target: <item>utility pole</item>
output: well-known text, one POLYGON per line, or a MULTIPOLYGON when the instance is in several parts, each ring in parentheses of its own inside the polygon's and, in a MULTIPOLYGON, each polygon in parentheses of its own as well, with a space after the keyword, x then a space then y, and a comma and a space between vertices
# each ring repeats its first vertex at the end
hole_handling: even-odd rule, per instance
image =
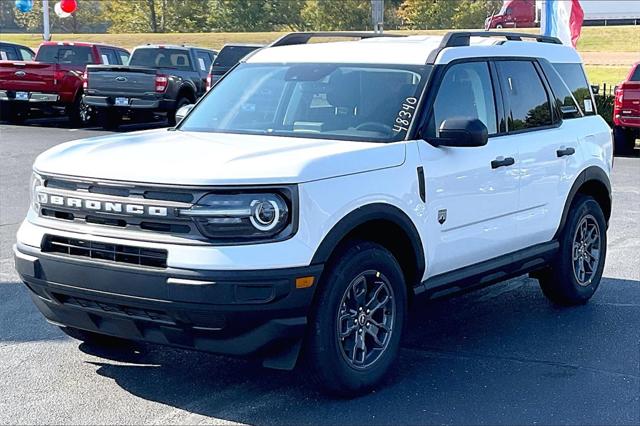
POLYGON ((384 0, 371 0, 372 20, 373 28, 375 33, 383 34, 384 18, 384 0))
POLYGON ((51 40, 50 28, 49 15, 49 0, 42 0, 43 20, 43 38, 46 42, 51 40))

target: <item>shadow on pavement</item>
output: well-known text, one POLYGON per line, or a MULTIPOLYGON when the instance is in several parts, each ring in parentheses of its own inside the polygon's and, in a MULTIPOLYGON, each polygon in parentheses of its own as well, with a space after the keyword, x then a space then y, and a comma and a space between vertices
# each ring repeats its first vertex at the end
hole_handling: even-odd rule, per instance
POLYGON ((143 351, 94 349, 84 344, 79 347, 86 353, 117 361, 92 362, 101 376, 112 378, 119 386, 138 397, 162 403, 195 414, 246 423, 300 424, 305 423, 373 424, 462 423, 507 423, 516 418, 523 422, 557 423, 565 419, 578 423, 634 423, 638 421, 638 400, 612 400, 609 395, 636 394, 640 381, 638 346, 640 331, 627 327, 640 313, 640 281, 606 279, 590 304, 571 308, 556 308, 545 300, 533 279, 521 278, 457 298, 414 304, 409 317, 409 325, 396 367, 384 385, 375 392, 355 400, 336 400, 325 397, 309 386, 303 367, 291 372, 267 370, 253 362, 149 345, 143 351))

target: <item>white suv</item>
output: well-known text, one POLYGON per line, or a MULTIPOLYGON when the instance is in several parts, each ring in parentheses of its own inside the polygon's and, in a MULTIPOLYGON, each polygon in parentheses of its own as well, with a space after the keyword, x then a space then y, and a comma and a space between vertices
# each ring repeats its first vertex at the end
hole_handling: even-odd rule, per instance
POLYGON ((373 388, 390 367, 399 349, 408 303, 484 286, 527 273, 539 280, 544 294, 555 304, 584 304, 598 287, 605 262, 607 225, 611 211, 612 138, 610 129, 598 114, 577 52, 554 39, 527 34, 454 32, 444 36, 374 37, 370 34, 348 34, 362 39, 355 41, 305 44, 314 33, 291 34, 246 58, 212 88, 175 129, 164 129, 94 138, 62 144, 40 155, 34 165, 32 208, 17 234, 16 267, 43 316, 73 337, 98 342, 119 337, 229 354, 258 356, 267 367, 292 369, 301 352, 321 386, 338 394, 353 394, 373 388))

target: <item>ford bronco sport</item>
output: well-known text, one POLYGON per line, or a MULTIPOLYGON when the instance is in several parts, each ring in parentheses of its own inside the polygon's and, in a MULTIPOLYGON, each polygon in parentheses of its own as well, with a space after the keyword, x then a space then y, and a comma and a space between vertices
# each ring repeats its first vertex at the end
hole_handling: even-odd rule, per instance
POLYGON ((100 343, 109 337, 139 340, 240 356, 254 355, 271 368, 292 369, 300 356, 321 386, 335 394, 359 394, 378 384, 397 356, 409 303, 484 286, 527 273, 538 279, 544 295, 558 306, 587 303, 599 286, 605 261, 611 202, 612 137, 610 128, 596 113, 590 92, 579 100, 558 70, 569 70, 580 86, 589 87, 577 52, 552 38, 527 34, 455 31, 443 36, 375 37, 365 33, 356 41, 304 44, 310 35, 293 34, 247 57, 200 100, 176 128, 100 137, 61 144, 40 155, 34 165, 31 208, 17 235, 16 267, 43 316, 73 337, 100 343))

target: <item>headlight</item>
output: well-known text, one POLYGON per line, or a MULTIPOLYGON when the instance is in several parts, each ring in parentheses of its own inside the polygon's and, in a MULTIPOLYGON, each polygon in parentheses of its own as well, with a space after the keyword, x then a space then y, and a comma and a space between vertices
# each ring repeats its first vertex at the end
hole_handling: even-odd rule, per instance
POLYGON ((37 213, 39 213, 40 207, 38 196, 38 191, 44 184, 43 180, 38 174, 34 172, 31 177, 30 187, 31 205, 32 209, 37 213))
POLYGON ((291 209, 293 204, 292 192, 287 190, 282 192, 231 193, 209 194, 200 199, 191 209, 180 211, 180 215, 192 218, 203 235, 210 239, 225 242, 256 240, 264 240, 283 239, 291 235, 294 231, 291 209))

